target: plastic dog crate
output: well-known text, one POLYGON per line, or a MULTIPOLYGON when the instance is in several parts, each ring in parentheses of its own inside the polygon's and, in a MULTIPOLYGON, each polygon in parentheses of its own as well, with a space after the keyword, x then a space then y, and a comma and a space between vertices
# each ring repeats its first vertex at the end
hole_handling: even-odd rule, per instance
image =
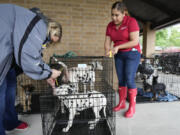
MULTIPOLYGON (((113 112, 113 106, 115 106, 115 94, 112 88, 113 80, 113 66, 112 59, 104 57, 76 57, 74 58, 57 58, 57 60, 63 62, 68 68, 68 70, 74 69, 74 67, 80 67, 74 71, 76 76, 81 79, 75 81, 72 79, 69 80, 74 81, 64 84, 60 84, 56 89, 62 90, 58 94, 52 95, 40 96, 40 105, 42 120, 43 135, 81 135, 79 134, 86 135, 115 135, 115 115, 113 112), (81 77, 83 77, 89 81, 83 81, 81 77), (88 68, 89 72, 86 68, 89 66, 93 66, 93 68, 88 68), (93 86, 92 88, 91 82, 93 80, 93 86), (71 84, 76 86, 69 86, 71 84), (93 77, 90 79, 87 77, 93 77), (93 76, 90 75, 92 72, 93 76)), ((50 64, 56 64, 58 62, 51 59, 50 64)))

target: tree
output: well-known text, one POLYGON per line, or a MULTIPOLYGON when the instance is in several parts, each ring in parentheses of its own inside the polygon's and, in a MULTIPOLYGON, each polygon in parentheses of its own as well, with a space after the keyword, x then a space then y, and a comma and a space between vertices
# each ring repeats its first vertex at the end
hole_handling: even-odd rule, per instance
POLYGON ((171 30, 171 34, 169 38, 169 40, 171 44, 171 45, 175 46, 180 47, 180 30, 179 32, 177 28, 172 28, 171 30))
POLYGON ((156 46, 160 46, 164 48, 165 47, 171 46, 175 46, 180 47, 180 32, 178 28, 180 27, 180 26, 175 26, 177 27, 171 27, 160 30, 156 32, 156 46))
POLYGON ((158 46, 165 47, 169 45, 168 32, 168 30, 167 29, 163 29, 161 30, 156 32, 156 46, 158 46))

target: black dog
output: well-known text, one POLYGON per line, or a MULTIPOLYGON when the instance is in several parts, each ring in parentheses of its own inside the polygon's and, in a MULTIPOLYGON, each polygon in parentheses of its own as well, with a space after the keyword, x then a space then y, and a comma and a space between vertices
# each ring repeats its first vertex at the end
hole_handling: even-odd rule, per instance
POLYGON ((152 91, 152 85, 150 85, 150 84, 146 82, 146 80, 145 76, 142 77, 143 81, 143 90, 144 92, 148 92, 152 91))
POLYGON ((167 95, 165 90, 166 88, 165 84, 163 83, 158 83, 157 78, 158 80, 158 76, 153 76, 152 83, 152 85, 146 82, 146 77, 144 77, 146 76, 142 77, 143 81, 143 91, 146 92, 152 92, 153 95, 151 99, 152 101, 157 100, 157 94, 158 96, 161 95, 166 96, 167 95))
POLYGON ((144 60, 144 62, 143 60, 141 64, 139 64, 137 72, 142 73, 140 74, 144 74, 148 76, 152 75, 154 73, 154 69, 152 65, 148 63, 146 63, 147 59, 144 60))
POLYGON ((152 88, 153 98, 151 99, 156 100, 157 100, 157 95, 160 95, 167 96, 166 91, 165 92, 166 87, 164 83, 158 83, 157 78, 158 80, 158 76, 153 76, 152 88))

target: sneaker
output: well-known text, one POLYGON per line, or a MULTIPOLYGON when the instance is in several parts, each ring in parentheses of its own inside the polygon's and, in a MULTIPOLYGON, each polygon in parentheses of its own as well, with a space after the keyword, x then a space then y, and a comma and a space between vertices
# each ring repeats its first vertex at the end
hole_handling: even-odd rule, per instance
POLYGON ((11 130, 6 130, 5 132, 6 134, 10 134, 14 133, 14 134, 18 132, 23 132, 27 130, 28 128, 28 124, 25 122, 20 121, 20 124, 15 128, 11 130))
POLYGON ((15 130, 20 131, 26 131, 28 128, 28 124, 25 122, 21 122, 15 129, 15 130))

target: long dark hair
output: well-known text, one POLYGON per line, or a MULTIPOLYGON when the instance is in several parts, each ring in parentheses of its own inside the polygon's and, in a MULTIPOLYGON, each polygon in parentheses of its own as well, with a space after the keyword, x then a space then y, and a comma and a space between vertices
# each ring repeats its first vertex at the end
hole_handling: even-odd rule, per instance
POLYGON ((112 6, 111 10, 116 9, 119 11, 121 11, 121 13, 123 13, 127 11, 126 5, 122 2, 118 1, 116 2, 115 2, 112 6))

